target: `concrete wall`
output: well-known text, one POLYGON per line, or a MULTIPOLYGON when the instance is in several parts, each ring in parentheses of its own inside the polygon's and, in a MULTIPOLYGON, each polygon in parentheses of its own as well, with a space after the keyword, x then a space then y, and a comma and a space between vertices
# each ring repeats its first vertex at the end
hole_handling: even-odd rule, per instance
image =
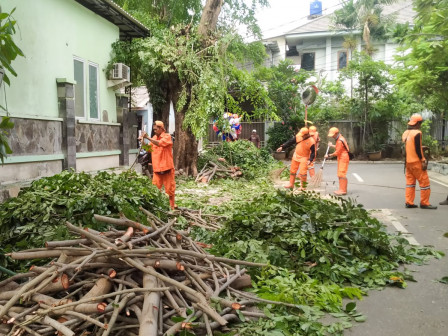
POLYGON ((20 156, 32 154, 35 155, 43 155, 62 154, 61 142, 62 136, 62 122, 58 121, 15 118, 11 118, 11 121, 15 124, 14 128, 9 131, 8 142, 15 156, 20 156))
POLYGON ((82 124, 78 123, 76 126, 76 153, 93 152, 119 150, 120 148, 119 142, 120 134, 120 129, 119 125, 110 125, 82 124))
POLYGON ((77 171, 84 171, 88 172, 113 168, 119 167, 119 155, 109 155, 111 156, 92 157, 84 158, 80 158, 76 160, 77 171))
POLYGON ((44 162, 40 161, 10 164, 6 164, 0 167, 0 190, 2 184, 8 185, 8 184, 31 180, 39 178, 44 177, 52 176, 61 172, 63 164, 63 160, 46 161, 44 162))

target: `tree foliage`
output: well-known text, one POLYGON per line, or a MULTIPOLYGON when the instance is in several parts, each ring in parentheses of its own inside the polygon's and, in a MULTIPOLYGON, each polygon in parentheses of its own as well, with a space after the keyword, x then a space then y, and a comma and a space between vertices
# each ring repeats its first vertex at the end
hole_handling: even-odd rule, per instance
MULTIPOLYGON (((64 171, 60 174, 34 181, 31 186, 23 189, 17 197, 11 198, 0 204, 0 255, 25 248, 39 248, 44 246, 45 241, 69 239, 70 235, 64 223, 68 220, 73 224, 99 229, 104 228, 104 223, 96 222, 93 217, 94 214, 113 216, 123 213, 127 218, 146 223, 146 218, 138 207, 142 207, 154 213, 168 209, 168 201, 152 183, 148 178, 131 171, 125 172, 119 175, 102 172, 95 176, 85 173, 76 173, 68 171, 64 171)), ((0 265, 7 266, 11 259, 0 259, 0 265)))
POLYGON ((388 135, 387 130, 387 122, 393 120, 396 115, 399 115, 399 111, 393 109, 395 89, 390 84, 391 80, 390 67, 381 61, 375 61, 367 54, 363 52, 355 54, 353 59, 349 62, 347 67, 342 72, 343 78, 353 78, 357 83, 354 89, 354 93, 353 98, 348 101, 348 107, 352 118, 361 122, 362 132, 361 146, 364 146, 368 140, 378 143, 385 143, 388 135))
MULTIPOLYGON (((25 56, 21 50, 15 43, 13 39, 13 36, 16 32, 15 28, 16 22, 12 17, 15 8, 9 13, 3 13, 0 7, 0 70, 4 71, 3 81, 10 86, 10 80, 7 71, 14 76, 17 76, 17 74, 12 66, 12 62, 19 56, 25 56)), ((14 126, 9 117, 3 117, 0 126, 0 160, 3 165, 6 155, 13 153, 9 145, 6 137, 10 128, 11 130, 14 126)), ((0 105, 0 109, 7 110, 7 108, 0 105)))
POLYGON ((448 53, 448 0, 437 1, 423 0, 418 0, 414 3, 417 14, 414 27, 406 26, 400 26, 395 29, 394 35, 401 43, 401 47, 402 55, 397 57, 401 64, 399 68, 396 72, 396 83, 403 89, 415 95, 419 100, 424 101, 426 108, 438 113, 447 113, 448 95, 447 87, 448 83, 448 59, 446 56, 448 53))
MULTIPOLYGON (((254 13, 257 4, 266 4, 266 0, 253 0, 250 7, 245 0, 228 0, 224 2, 208 0, 203 8, 212 8, 202 13, 200 24, 196 25, 195 18, 187 21, 185 16, 179 15, 177 24, 168 27, 162 24, 156 25, 152 32, 152 36, 140 41, 135 41, 133 47, 122 43, 116 44, 116 56, 113 61, 128 61, 132 68, 138 68, 136 80, 145 84, 148 88, 157 118, 168 119, 170 101, 176 108, 176 141, 174 149, 175 165, 177 169, 182 169, 188 174, 196 174, 197 144, 196 137, 204 135, 211 118, 222 115, 226 109, 241 114, 244 104, 250 104, 252 116, 273 115, 276 111, 272 108, 265 89, 248 74, 236 69, 235 62, 245 63, 247 57, 251 57, 250 61, 258 63, 262 61, 264 56, 264 49, 260 43, 246 44, 236 32, 236 25, 241 23, 249 26, 250 31, 257 33, 254 13)), ((128 10, 135 14, 144 12, 145 8, 140 6, 138 1, 127 1, 128 10)), ((146 21, 151 21, 152 14, 148 11, 146 17, 146 21)), ((178 1, 175 6, 182 6, 183 2, 178 1)), ((189 5, 195 1, 187 1, 189 5)), ((152 20, 160 22, 160 15, 157 20, 152 20)))
MULTIPOLYGON (((12 66, 12 62, 19 56, 25 56, 21 50, 15 43, 13 39, 13 35, 17 32, 15 28, 16 22, 11 15, 15 12, 15 8, 9 13, 2 13, 0 7, 0 65, 15 77, 17 74, 12 66)), ((7 73, 4 74, 3 80, 6 84, 10 85, 10 80, 7 73)))
MULTIPOLYGON (((389 28, 393 23, 393 16, 383 14, 383 7, 398 1, 396 0, 345 0, 342 8, 335 11, 333 17, 333 23, 336 30, 343 30, 356 31, 360 33, 352 33, 355 35, 361 35, 365 45, 365 50, 369 55, 373 55, 374 49, 371 43, 371 39, 384 39, 387 34, 389 28)), ((353 41, 350 35, 346 40, 347 44, 349 40, 353 41)))

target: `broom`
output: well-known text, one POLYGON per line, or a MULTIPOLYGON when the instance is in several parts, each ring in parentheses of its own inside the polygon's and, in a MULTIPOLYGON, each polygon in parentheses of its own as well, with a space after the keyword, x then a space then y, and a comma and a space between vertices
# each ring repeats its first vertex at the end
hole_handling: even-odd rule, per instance
POLYGON ((312 179, 309 184, 309 187, 312 188, 320 187, 321 181, 322 183, 323 169, 325 164, 326 158, 326 157, 328 154, 330 146, 330 144, 328 144, 324 159, 322 164, 319 170, 312 179))

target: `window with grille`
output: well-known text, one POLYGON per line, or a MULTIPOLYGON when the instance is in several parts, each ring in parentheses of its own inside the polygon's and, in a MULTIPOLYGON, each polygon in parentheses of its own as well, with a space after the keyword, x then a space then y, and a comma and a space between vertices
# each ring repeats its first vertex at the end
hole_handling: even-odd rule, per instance
POLYGON ((315 53, 313 52, 309 53, 304 53, 302 54, 301 65, 301 69, 311 71, 315 69, 315 53))
POLYGON ((347 64, 347 52, 345 51, 339 51, 338 54, 338 70, 345 68, 346 68, 347 64))

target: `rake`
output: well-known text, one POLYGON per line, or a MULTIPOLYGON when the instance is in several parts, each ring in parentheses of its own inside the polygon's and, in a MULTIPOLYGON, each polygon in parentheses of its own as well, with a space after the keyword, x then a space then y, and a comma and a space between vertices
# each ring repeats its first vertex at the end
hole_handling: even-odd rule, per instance
POLYGON ((321 181, 322 183, 323 169, 325 164, 326 158, 326 157, 328 154, 330 146, 330 144, 328 144, 326 152, 324 158, 323 162, 319 170, 312 179, 309 184, 309 187, 312 188, 320 187, 321 181))

